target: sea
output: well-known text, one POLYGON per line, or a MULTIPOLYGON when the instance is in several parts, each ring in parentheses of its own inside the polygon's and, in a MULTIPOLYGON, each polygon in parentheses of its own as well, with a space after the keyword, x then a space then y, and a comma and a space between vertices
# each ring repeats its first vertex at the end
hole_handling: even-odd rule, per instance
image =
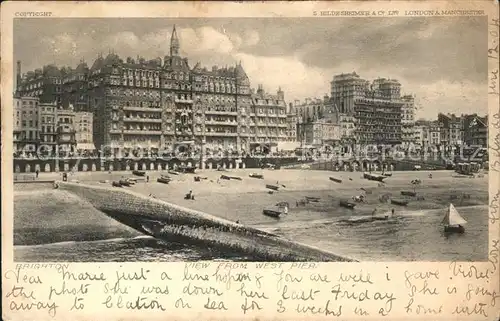
MULTIPOLYGON (((443 233, 443 228, 440 224, 447 208, 424 210, 412 210, 398 209, 394 217, 387 221, 377 221, 353 224, 348 221, 353 215, 352 211, 338 207, 338 202, 329 202, 325 196, 320 205, 293 208, 288 215, 276 220, 259 215, 247 218, 244 224, 277 234, 285 238, 317 247, 336 254, 362 261, 483 261, 487 259, 488 237, 488 210, 486 205, 481 205, 457 207, 458 211, 468 222, 465 233, 448 235, 443 233)), ((33 221, 30 226, 21 226, 15 222, 14 237, 15 241, 14 256, 16 261, 33 262, 123 262, 146 261, 162 262, 207 260, 236 261, 251 261, 255 259, 242 253, 229 256, 205 247, 171 243, 143 235, 109 218, 104 219, 104 214, 80 205, 77 199, 65 199, 49 203, 46 208, 36 210, 46 216, 46 222, 33 221), (59 215, 67 217, 68 213, 75 216, 75 220, 80 222, 72 227, 65 226, 63 231, 49 221, 57 222, 59 215), (76 235, 77 237, 60 239, 46 238, 51 235, 76 235), (89 226, 84 232, 80 227, 84 224, 96 223, 98 219, 97 224, 89 226)), ((16 217, 27 216, 34 210, 23 199, 48 198, 42 192, 33 191, 17 197, 15 207, 16 217)))

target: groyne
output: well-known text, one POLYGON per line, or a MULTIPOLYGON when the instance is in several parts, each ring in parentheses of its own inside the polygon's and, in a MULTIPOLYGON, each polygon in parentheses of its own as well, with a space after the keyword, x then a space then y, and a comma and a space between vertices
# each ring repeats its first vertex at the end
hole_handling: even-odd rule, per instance
POLYGON ((139 194, 123 188, 96 186, 70 182, 57 182, 58 188, 76 195, 89 203, 97 209, 120 222, 141 232, 168 241, 177 242, 214 248, 226 252, 268 261, 355 261, 349 258, 344 257, 307 245, 291 241, 274 234, 266 232, 223 219, 198 211, 193 210, 139 194))

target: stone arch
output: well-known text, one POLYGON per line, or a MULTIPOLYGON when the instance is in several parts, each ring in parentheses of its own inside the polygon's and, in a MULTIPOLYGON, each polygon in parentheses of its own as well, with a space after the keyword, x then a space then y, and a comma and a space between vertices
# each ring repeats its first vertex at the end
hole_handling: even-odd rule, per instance
POLYGON ((390 165, 390 171, 394 171, 395 165, 396 164, 392 163, 390 165))
POLYGON ((212 169, 212 162, 208 162, 206 165, 207 169, 212 169))
POLYGON ((68 163, 64 163, 63 168, 63 169, 65 172, 69 171, 70 167, 68 163))
POLYGON ((364 160, 362 163, 362 166, 365 171, 368 170, 369 170, 370 164, 368 160, 364 160))
POLYGON ((41 167, 40 164, 36 164, 35 167, 35 171, 41 172, 39 171, 41 171, 41 167))
POLYGON ((180 166, 184 167, 185 166, 185 162, 181 162, 180 165, 180 166))
POLYGON ((162 165, 163 164, 159 163, 157 165, 157 170, 160 171, 162 170, 162 165))
POLYGON ((148 169, 147 168, 145 163, 142 163, 141 169, 144 170, 148 169))
POLYGON ((242 162, 242 168, 245 169, 246 167, 246 163, 244 162, 242 162))
POLYGON ((192 162, 189 161, 187 164, 188 167, 191 167, 192 166, 192 162))
POLYGON ((21 169, 19 165, 17 163, 15 166, 15 171, 16 173, 20 173, 21 171, 21 169))
POLYGON ((165 170, 169 170, 170 168, 169 163, 165 163, 164 168, 165 170))
POLYGON ((82 171, 86 172, 87 170, 88 172, 88 166, 85 162, 82 166, 82 171))
POLYGON ((51 172, 51 167, 49 163, 46 163, 44 167, 44 172, 51 172))
POLYGON ((232 162, 229 162, 228 167, 230 169, 234 168, 233 167, 233 166, 232 162))
POLYGON ((115 165, 111 164, 109 166, 109 171, 113 171, 114 170, 114 166, 115 165))
POLYGON ((177 167, 177 163, 174 163, 172 167, 174 171, 175 170, 176 170, 178 166, 177 167))
POLYGON ((351 165, 352 171, 358 171, 360 168, 360 163, 356 160, 355 160, 351 162, 351 165))
POLYGON ((92 162, 91 171, 96 171, 97 170, 97 166, 94 162, 93 164, 92 162))
POLYGON ((223 162, 222 168, 225 169, 227 168, 226 162, 223 162))
POLYGON ((348 163, 344 163, 343 165, 344 171, 348 171, 349 165, 348 163))
POLYGON ((150 170, 153 171, 155 170, 155 165, 152 161, 150 164, 150 170))
POLYGON ((134 164, 134 168, 133 166, 134 170, 138 170, 139 169, 139 165, 136 161, 134 164))
POLYGON ((31 165, 30 164, 26 164, 25 167, 25 172, 29 173, 30 171, 31 173, 31 165))
POLYGON ((376 160, 374 161, 373 162, 373 170, 376 171, 381 170, 381 165, 380 161, 376 160))

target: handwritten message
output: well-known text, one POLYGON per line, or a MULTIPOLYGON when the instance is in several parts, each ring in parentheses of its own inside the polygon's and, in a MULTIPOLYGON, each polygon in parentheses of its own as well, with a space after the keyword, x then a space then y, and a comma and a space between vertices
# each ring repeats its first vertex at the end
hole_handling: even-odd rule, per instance
POLYGON ((361 264, 351 264, 348 269, 330 269, 332 265, 316 263, 273 263, 201 262, 174 264, 176 268, 163 269, 159 266, 145 264, 114 268, 100 268, 89 271, 78 265, 60 264, 17 264, 14 269, 5 271, 3 276, 9 288, 4 294, 9 315, 36 313, 44 313, 55 319, 81 312, 94 311, 98 316, 111 315, 131 315, 135 313, 159 313, 166 312, 183 315, 204 313, 216 315, 259 317, 264 315, 285 318, 292 316, 303 318, 314 316, 324 316, 330 318, 350 317, 431 316, 476 316, 476 320, 493 316, 500 298, 498 286, 498 260, 500 247, 497 239, 490 244, 489 262, 482 264, 459 263, 430 264, 428 268, 423 268, 424 264, 406 264, 406 268, 391 269, 387 266, 376 264, 376 268, 361 264))

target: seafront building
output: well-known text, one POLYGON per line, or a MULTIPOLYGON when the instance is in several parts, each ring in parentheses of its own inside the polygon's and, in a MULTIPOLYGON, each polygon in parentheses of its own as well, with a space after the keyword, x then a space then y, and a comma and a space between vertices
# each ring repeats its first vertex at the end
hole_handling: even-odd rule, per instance
POLYGON ((371 84, 362 78, 354 72, 350 74, 335 75, 331 83, 331 103, 337 107, 341 113, 349 114, 354 116, 356 120, 355 137, 356 143, 363 145, 372 144, 383 144, 398 145, 402 143, 402 108, 404 104, 401 98, 401 85, 397 80, 381 78, 374 80, 371 84))
POLYGON ((463 121, 464 141, 466 145, 473 146, 480 146, 484 148, 488 148, 488 115, 482 117, 475 114, 471 115, 463 115, 463 121))
POLYGON ((14 105, 14 119, 14 131, 13 129, 14 150, 17 151, 29 148, 30 150, 35 151, 40 143, 40 136, 41 114, 39 111, 39 99, 36 97, 14 97, 13 101, 14 105))
POLYGON ((93 117, 92 113, 86 112, 75 112, 71 104, 68 108, 64 108, 53 103, 39 103, 38 97, 14 97, 14 152, 18 153, 24 150, 24 154, 33 154, 37 149, 39 153, 45 155, 55 154, 57 150, 70 150, 74 152, 79 149, 90 150, 94 150, 95 148, 92 142, 92 121, 93 117))
POLYGON ((61 68, 51 65, 22 75, 20 61, 17 70, 17 95, 38 98, 41 103, 53 103, 67 107, 72 104, 75 112, 93 112, 93 142, 97 147, 106 146, 117 152, 119 148, 126 153, 138 148, 149 148, 155 150, 195 150, 203 147, 207 150, 228 150, 251 153, 256 146, 270 147, 278 142, 289 140, 284 92, 280 89, 275 96, 265 93, 262 87, 252 93, 249 79, 241 63, 228 67, 213 66, 210 70, 198 62, 191 69, 188 59, 180 55, 180 42, 174 25, 170 41, 170 52, 166 57, 149 60, 139 57, 122 59, 111 51, 105 58, 101 53, 90 67, 83 61, 74 69, 66 67, 61 68))
POLYGON ((415 98, 411 95, 405 95, 400 98, 403 102, 402 108, 401 123, 401 139, 403 147, 407 147, 411 146, 414 142, 414 138, 415 136, 414 132, 415 122, 415 113, 416 109, 415 104, 415 98))

